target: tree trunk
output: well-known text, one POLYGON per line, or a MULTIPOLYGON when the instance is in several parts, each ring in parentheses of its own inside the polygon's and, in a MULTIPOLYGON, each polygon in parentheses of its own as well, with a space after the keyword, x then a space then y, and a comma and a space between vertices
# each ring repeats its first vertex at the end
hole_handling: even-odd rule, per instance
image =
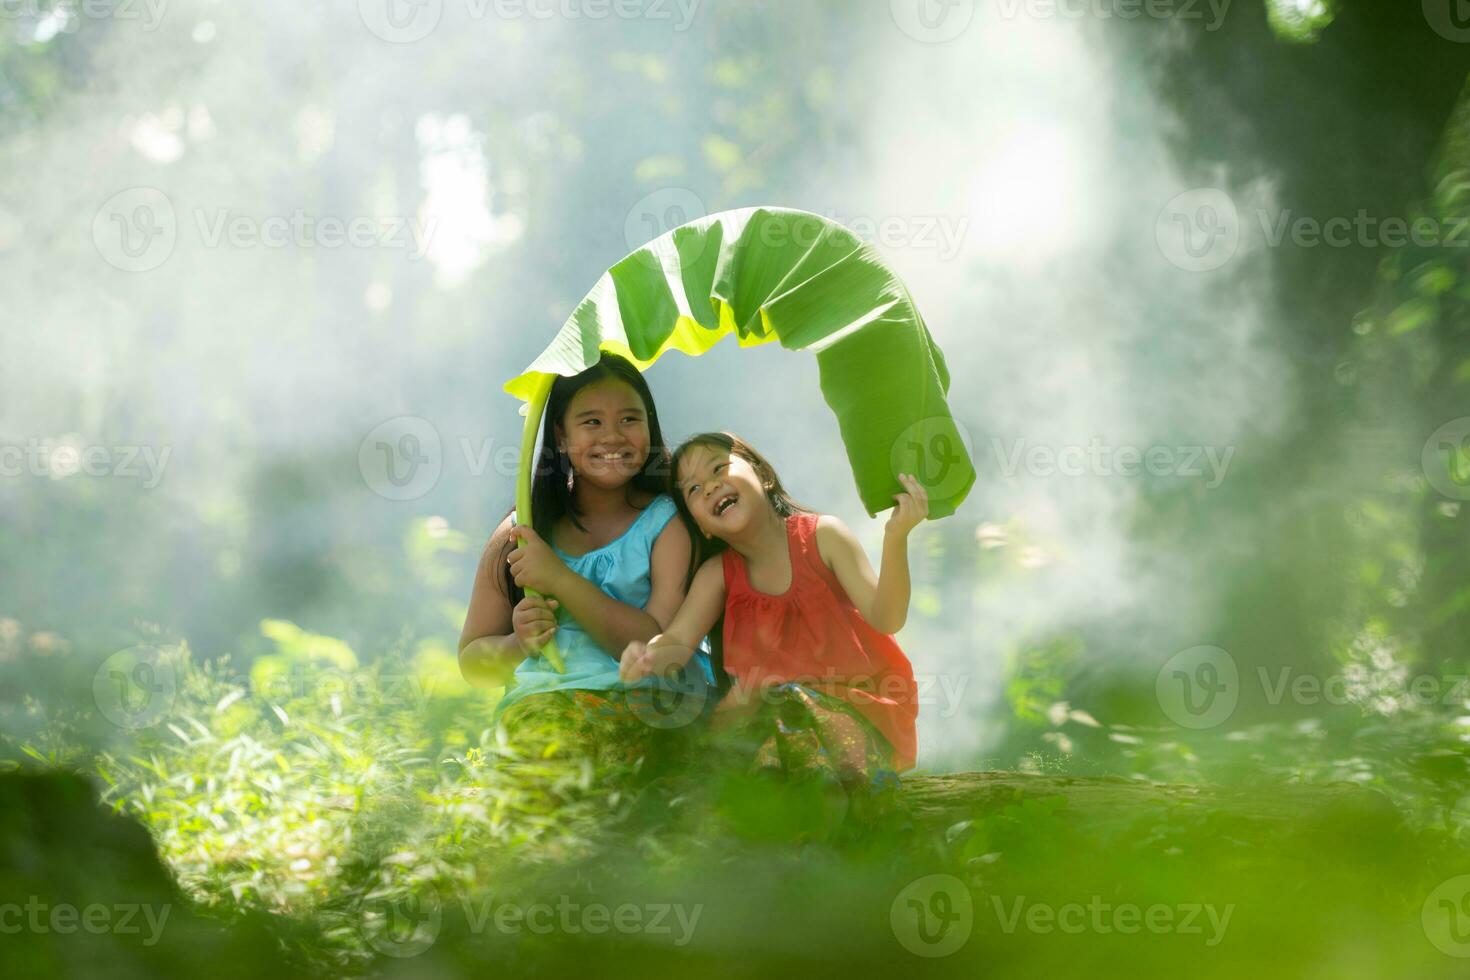
POLYGON ((1117 777, 1085 777, 994 771, 919 776, 904 780, 902 796, 910 813, 921 826, 942 827, 999 812, 1009 805, 1060 797, 1066 800, 1062 811, 1082 826, 1119 822, 1154 815, 1224 818, 1263 832, 1349 825, 1361 832, 1391 831, 1402 823, 1401 814, 1384 794, 1347 781, 1320 786, 1263 783, 1235 788, 1163 783, 1117 777))

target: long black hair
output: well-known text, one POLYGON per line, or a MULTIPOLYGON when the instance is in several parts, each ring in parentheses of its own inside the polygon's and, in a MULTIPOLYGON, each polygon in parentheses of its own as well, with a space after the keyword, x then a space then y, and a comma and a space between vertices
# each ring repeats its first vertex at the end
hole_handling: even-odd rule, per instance
POLYGON ((686 580, 686 591, 692 583, 695 573, 704 561, 727 550, 729 545, 721 539, 705 537, 695 521, 683 495, 676 486, 679 464, 687 453, 697 447, 712 448, 741 457, 751 464, 764 488, 767 499, 778 516, 786 518, 799 513, 812 513, 810 509, 795 501, 785 489, 772 464, 752 446, 738 435, 727 431, 711 431, 697 434, 686 439, 672 454, 667 490, 675 501, 680 518, 688 530, 692 542, 691 561, 686 580))
MULTIPOLYGON (((572 491, 567 488, 567 477, 573 471, 570 458, 558 450, 555 427, 565 422, 565 416, 575 395, 589 385, 609 379, 623 382, 633 389, 643 402, 650 437, 648 455, 643 466, 628 485, 651 495, 664 494, 672 468, 669 450, 664 441, 652 394, 641 372, 628 360, 616 354, 604 353, 598 363, 576 375, 558 377, 553 383, 546 405, 541 443, 534 465, 531 494, 532 527, 541 539, 551 542, 553 527, 565 515, 580 529, 585 530, 579 520, 572 491)), ((524 589, 516 584, 504 559, 517 545, 512 534, 501 556, 504 568, 503 583, 513 607, 524 597, 524 589)))

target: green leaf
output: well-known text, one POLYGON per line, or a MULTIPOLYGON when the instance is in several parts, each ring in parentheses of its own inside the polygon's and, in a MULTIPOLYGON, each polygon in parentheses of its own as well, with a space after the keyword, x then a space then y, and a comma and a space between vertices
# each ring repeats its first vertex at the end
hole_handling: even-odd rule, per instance
MULTIPOLYGON (((872 248, 840 224, 804 211, 755 207, 712 215, 677 228, 644 246, 612 267, 579 305, 545 351, 504 389, 527 402, 527 432, 539 425, 543 397, 553 375, 573 376, 594 364, 604 351, 622 355, 644 370, 671 349, 697 357, 731 334, 742 348, 778 341, 784 348, 815 352, 824 398, 835 413, 862 503, 870 515, 892 506, 899 470, 914 472, 930 491, 930 517, 951 515, 973 486, 975 470, 946 402, 950 373, 905 287, 872 248)), ((522 485, 528 500, 530 454, 522 453, 522 485)))
POLYGON ((1278 38, 1290 43, 1313 43, 1333 20, 1335 14, 1336 0, 1317 0, 1313 3, 1300 0, 1266 0, 1268 22, 1278 38))
POLYGON ((1446 265, 1442 263, 1434 263, 1425 266, 1418 271, 1415 287, 1420 294, 1426 297, 1435 297, 1449 291, 1455 285, 1457 280, 1453 271, 1446 265))
POLYGON ((1398 335, 1410 332, 1433 322, 1437 314, 1436 303, 1423 299, 1412 299, 1399 306, 1388 316, 1390 334, 1398 335))
POLYGON ((329 665, 340 670, 352 670, 358 666, 357 657, 348 644, 336 638, 304 630, 289 621, 267 619, 260 622, 260 630, 263 635, 275 642, 281 654, 291 659, 329 665))

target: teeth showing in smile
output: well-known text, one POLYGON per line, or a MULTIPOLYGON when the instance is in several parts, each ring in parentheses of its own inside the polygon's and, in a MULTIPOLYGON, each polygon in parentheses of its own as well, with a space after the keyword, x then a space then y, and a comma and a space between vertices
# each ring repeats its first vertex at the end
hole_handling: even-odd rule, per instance
POLYGON ((729 507, 733 506, 737 499, 737 495, 733 494, 729 494, 719 500, 713 509, 715 516, 721 516, 729 507))
POLYGON ((626 458, 632 454, 627 453, 599 454, 593 453, 593 458, 605 461, 617 461, 626 458))

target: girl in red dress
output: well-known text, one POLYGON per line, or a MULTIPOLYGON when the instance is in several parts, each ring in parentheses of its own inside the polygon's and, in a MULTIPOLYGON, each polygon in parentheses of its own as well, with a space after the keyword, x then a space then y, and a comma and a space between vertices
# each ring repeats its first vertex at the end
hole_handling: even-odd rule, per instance
POLYGON ((895 495, 896 505, 886 525, 880 572, 876 574, 853 532, 840 519, 807 511, 790 499, 769 462, 741 439, 729 433, 704 433, 691 438, 673 454, 673 496, 696 544, 687 596, 666 630, 646 643, 629 643, 620 660, 623 679, 629 682, 680 667, 723 615, 723 665, 734 683, 715 711, 715 727, 749 735, 756 769, 829 773, 843 783, 891 781, 894 773, 914 766, 917 693, 911 665, 891 635, 904 625, 910 596, 907 544, 910 531, 928 516, 928 500, 923 486, 911 475, 898 475, 907 492, 895 495))

